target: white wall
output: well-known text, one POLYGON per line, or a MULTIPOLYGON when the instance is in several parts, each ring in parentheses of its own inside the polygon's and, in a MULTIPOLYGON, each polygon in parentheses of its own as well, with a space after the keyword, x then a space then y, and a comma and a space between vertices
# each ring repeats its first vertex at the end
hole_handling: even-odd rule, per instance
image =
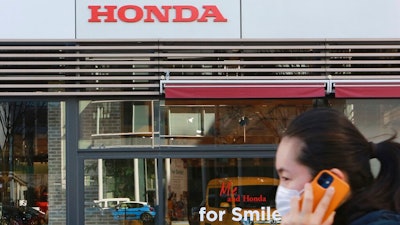
POLYGON ((400 38, 400 0, 266 0, 243 0, 243 18, 243 38, 351 38, 400 38))
POLYGON ((75 0, 0 0, 0 39, 57 39, 64 38, 68 39, 75 38, 75 0))

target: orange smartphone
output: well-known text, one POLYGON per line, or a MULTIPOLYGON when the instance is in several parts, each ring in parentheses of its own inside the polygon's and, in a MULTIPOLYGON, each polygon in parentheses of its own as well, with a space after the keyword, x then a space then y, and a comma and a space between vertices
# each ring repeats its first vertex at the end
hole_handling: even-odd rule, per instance
MULTIPOLYGON (((313 191, 313 212, 317 206, 319 202, 322 198, 327 188, 333 186, 335 190, 335 192, 322 221, 325 221, 333 211, 335 211, 337 207, 341 204, 344 199, 348 194, 350 189, 348 184, 344 181, 335 175, 335 174, 328 170, 322 170, 316 176, 311 183, 313 191)), ((301 205, 303 196, 300 201, 300 207, 301 205)))

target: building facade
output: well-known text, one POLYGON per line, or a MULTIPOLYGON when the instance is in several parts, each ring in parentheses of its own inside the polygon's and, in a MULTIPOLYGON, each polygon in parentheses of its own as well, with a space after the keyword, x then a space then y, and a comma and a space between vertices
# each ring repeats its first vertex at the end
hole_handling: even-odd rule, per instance
POLYGON ((313 107, 332 107, 341 111, 352 120, 372 142, 391 136, 399 128, 400 66, 400 19, 397 0, 388 0, 385 4, 361 1, 275 0, 269 1, 243 0, 189 1, 172 0, 154 1, 73 1, 69 0, 32 2, 21 0, 6 3, 0 10, 2 29, 0 36, 0 169, 0 211, 3 224, 21 224, 28 220, 34 224, 144 224, 167 225, 246 224, 253 220, 272 224, 280 221, 275 211, 274 193, 277 183, 274 167, 274 155, 280 136, 292 118, 313 107), (225 203, 242 210, 235 214, 220 216, 218 210, 226 210, 225 203), (248 219, 245 210, 255 214, 263 212, 267 218, 248 219), (206 207, 205 219, 199 216, 200 207, 206 207), (118 198, 131 201, 120 205, 118 198))

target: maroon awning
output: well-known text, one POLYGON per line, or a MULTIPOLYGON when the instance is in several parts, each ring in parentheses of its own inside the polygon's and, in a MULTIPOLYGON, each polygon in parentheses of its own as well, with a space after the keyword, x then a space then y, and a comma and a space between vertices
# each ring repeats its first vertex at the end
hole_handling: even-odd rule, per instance
POLYGON ((164 90, 166 98, 223 98, 230 98, 304 98, 321 97, 325 96, 325 83, 302 83, 297 83, 165 83, 164 90))
POLYGON ((341 83, 339 82, 334 84, 335 92, 335 97, 338 98, 396 98, 400 97, 400 82, 392 83, 394 82, 370 83, 350 83, 352 82, 341 83))

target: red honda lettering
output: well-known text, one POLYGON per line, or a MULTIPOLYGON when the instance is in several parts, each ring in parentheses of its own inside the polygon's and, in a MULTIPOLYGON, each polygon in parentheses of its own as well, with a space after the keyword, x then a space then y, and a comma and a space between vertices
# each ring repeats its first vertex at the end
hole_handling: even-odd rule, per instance
POLYGON ((195 21, 198 17, 199 13, 197 8, 193 6, 187 5, 185 6, 173 6, 173 7, 176 11, 176 16, 173 22, 191 22, 195 21), (184 17, 184 15, 183 15, 185 11, 190 14, 189 15, 188 17, 184 17))
POLYGON ((202 5, 203 11, 200 18, 199 9, 191 5, 161 6, 150 5, 141 7, 136 5, 124 5, 119 8, 115 5, 108 5, 104 6, 96 5, 92 5, 87 7, 90 8, 91 16, 88 22, 117 22, 116 15, 120 21, 132 23, 139 22, 142 20, 145 22, 155 22, 156 19, 160 22, 170 22, 170 10, 175 9, 175 17, 171 22, 208 22, 209 19, 213 18, 213 22, 227 22, 227 20, 215 5, 202 5), (146 13, 145 19, 144 17, 144 13, 146 13))
POLYGON ((217 7, 218 6, 212 5, 204 5, 203 7, 205 10, 202 16, 198 20, 198 22, 208 22, 208 17, 214 17, 214 22, 227 22, 227 20, 221 13, 217 7))
POLYGON ((162 6, 163 11, 164 9, 164 15, 159 8, 156 6, 144 6, 144 7, 147 11, 147 16, 144 20, 144 22, 152 22, 156 21, 152 18, 152 14, 161 22, 168 22, 169 20, 169 8, 170 10, 171 6, 162 6))
POLYGON ((115 6, 107 5, 103 7, 107 10, 103 12, 101 12, 98 10, 102 7, 98 5, 94 5, 92 6, 88 6, 88 7, 91 11, 91 18, 87 21, 90 22, 100 22, 102 21, 98 18, 101 16, 105 17, 107 18, 103 21, 106 22, 117 22, 117 21, 114 16, 114 12, 117 7, 118 6, 115 6))
POLYGON ((143 10, 139 7, 135 5, 124 5, 126 6, 122 6, 118 11, 118 17, 119 17, 121 21, 128 22, 139 22, 143 17, 143 10), (127 14, 127 10, 133 10, 135 14, 135 16, 131 18, 128 18, 126 14, 127 14))

